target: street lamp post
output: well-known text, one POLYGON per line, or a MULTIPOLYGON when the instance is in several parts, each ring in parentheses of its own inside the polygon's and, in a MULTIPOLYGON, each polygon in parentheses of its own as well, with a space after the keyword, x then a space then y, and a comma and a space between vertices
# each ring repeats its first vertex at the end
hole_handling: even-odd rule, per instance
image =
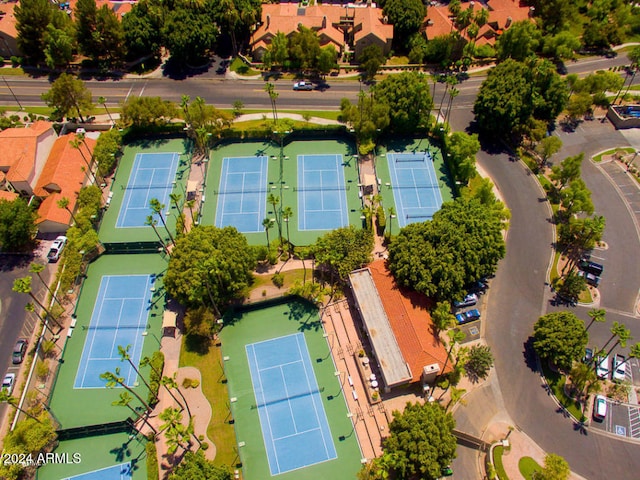
POLYGON ((633 163, 635 159, 640 152, 640 151, 636 150, 634 153, 634 155, 631 159, 627 164, 626 169, 627 173, 630 170, 631 166, 633 163))

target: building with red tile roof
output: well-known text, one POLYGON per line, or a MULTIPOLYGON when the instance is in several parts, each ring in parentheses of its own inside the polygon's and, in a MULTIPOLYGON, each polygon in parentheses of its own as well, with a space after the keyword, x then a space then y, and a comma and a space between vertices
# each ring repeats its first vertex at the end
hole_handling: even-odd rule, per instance
POLYGON ((321 48, 332 44, 340 54, 350 47, 357 57, 365 47, 374 44, 378 45, 386 55, 390 50, 393 34, 393 26, 385 23, 381 9, 364 4, 332 5, 317 5, 301 7, 296 3, 281 3, 279 4, 263 4, 261 24, 252 35, 251 46, 253 57, 257 60, 261 60, 273 38, 279 32, 283 33, 288 37, 298 30, 300 25, 316 31, 320 40, 321 48))
POLYGON ((54 144, 34 191, 35 195, 44 199, 38 210, 39 218, 37 222, 40 232, 66 232, 71 222, 71 212, 75 211, 78 193, 88 179, 87 164, 91 161, 96 141, 87 137, 79 143, 79 148, 75 148, 70 144, 76 140, 76 135, 72 133, 59 137, 54 144), (68 210, 58 207, 58 202, 63 198, 69 199, 68 210))
MULTIPOLYGON (((476 45, 493 44, 501 32, 509 28, 514 22, 531 19, 533 11, 522 0, 487 0, 485 4, 474 0, 462 2, 461 9, 465 10, 470 8, 475 12, 484 8, 488 10, 488 22, 480 28, 475 40, 476 45)), ((455 19, 450 13, 446 5, 428 6, 425 22, 425 33, 428 40, 439 36, 446 35, 456 30, 454 23, 455 19)), ((466 29, 462 34, 466 41, 472 41, 466 29)))
POLYGON ((451 366, 447 361, 447 351, 435 332, 428 309, 429 301, 427 297, 418 293, 398 286, 395 281, 384 260, 378 260, 368 266, 351 274, 350 279, 359 310, 384 378, 395 375, 397 383, 389 385, 385 379, 385 386, 392 387, 405 383, 425 383, 433 380, 436 374, 451 371, 451 366), (376 306, 377 300, 368 292, 369 298, 362 295, 364 289, 371 289, 370 280, 375 290, 375 296, 380 300, 380 306, 376 306), (387 358, 399 357, 394 366, 387 358), (384 333, 380 326, 385 329, 388 321, 389 333, 384 333), (370 323, 372 315, 380 318, 370 323), (385 370, 393 368, 394 372, 385 374, 385 370), (362 284, 356 285, 359 280, 362 284))
POLYGON ((0 55, 6 59, 20 54, 17 44, 17 39, 16 22, 14 12, 14 8, 18 2, 0 3, 0 55))
POLYGON ((18 193, 8 191, 0 190, 0 200, 12 201, 19 197, 18 193))
POLYGON ((9 189, 27 195, 31 195, 53 145, 56 140, 57 136, 50 122, 38 121, 24 128, 10 128, 0 132, 0 171, 4 172, 9 189))

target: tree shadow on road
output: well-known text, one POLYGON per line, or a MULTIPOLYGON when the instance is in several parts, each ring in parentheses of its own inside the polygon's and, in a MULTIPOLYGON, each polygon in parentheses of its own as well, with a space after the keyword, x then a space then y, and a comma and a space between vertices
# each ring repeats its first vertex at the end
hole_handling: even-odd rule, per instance
POLYGON ((528 368, 533 372, 537 372, 538 370, 537 356, 533 347, 534 338, 531 335, 523 345, 523 357, 528 368))

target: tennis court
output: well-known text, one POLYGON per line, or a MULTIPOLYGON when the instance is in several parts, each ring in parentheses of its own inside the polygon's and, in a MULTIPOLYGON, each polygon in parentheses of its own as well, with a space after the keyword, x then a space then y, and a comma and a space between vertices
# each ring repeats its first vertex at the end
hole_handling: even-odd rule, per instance
POLYGON ((140 360, 144 336, 141 334, 145 331, 150 307, 152 288, 156 275, 106 275, 102 277, 87 334, 74 385, 75 389, 104 387, 106 382, 100 378, 100 374, 108 371, 113 372, 118 367, 126 385, 133 386, 136 379, 136 372, 126 361, 122 362, 118 350, 118 346, 126 347, 131 344, 129 352, 132 361, 136 366, 140 360))
POLYGON ((62 480, 128 480, 132 478, 132 468, 130 463, 123 463, 121 464, 101 469, 70 477, 66 477, 62 480))
POLYGON ((336 452, 310 359, 304 335, 299 333, 246 345, 246 349, 261 427, 271 474, 275 475, 337 458, 336 452))
POLYGON ((129 180, 125 188, 126 192, 121 206, 115 228, 135 228, 145 226, 147 216, 151 214, 149 203, 151 199, 157 198, 161 204, 168 204, 169 196, 173 189, 179 160, 179 153, 171 152, 163 152, 159 153, 138 153, 135 158, 129 180))
POLYGON ((426 152, 418 152, 414 153, 391 153, 387 154, 389 168, 394 199, 397 209, 399 227, 416 222, 421 222, 432 219, 434 213, 440 209, 443 202, 431 155, 426 152))
POLYGON ((266 206, 268 156, 255 156, 251 157, 229 157, 223 158, 219 189, 217 193, 218 197, 215 225, 220 228, 228 226, 233 226, 243 233, 258 232, 262 230, 261 224, 265 216, 266 206))
POLYGON ((350 187, 345 185, 343 158, 339 153, 329 155, 298 155, 298 185, 297 189, 299 210, 298 220, 299 224, 299 230, 331 230, 349 225, 346 190, 350 187))

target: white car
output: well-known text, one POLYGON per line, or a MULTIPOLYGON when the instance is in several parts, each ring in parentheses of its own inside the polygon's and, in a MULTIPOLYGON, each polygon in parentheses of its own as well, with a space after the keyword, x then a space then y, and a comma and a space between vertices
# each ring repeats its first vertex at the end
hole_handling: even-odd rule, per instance
POLYGON ((607 379, 609 374, 609 357, 607 356, 603 358, 601 357, 596 357, 596 373, 599 379, 607 379))
POLYGON ((620 354, 616 354, 613 361, 613 366, 612 379, 615 381, 624 382, 626 375, 626 370, 625 357, 620 354))
POLYGON ((593 418, 596 420, 601 421, 605 419, 607 411, 607 403, 606 398, 602 395, 597 395, 595 398, 593 408, 593 418))
POLYGON ((293 90, 297 91, 301 90, 305 91, 309 91, 313 90, 314 86, 311 82, 301 81, 300 82, 296 82, 293 86, 293 90))
POLYGON ((2 385, 1 389, 9 395, 12 393, 14 386, 16 375, 13 373, 7 373, 4 378, 2 382, 2 385))
POLYGON ((67 242, 67 236, 58 236, 54 241, 51 246, 47 256, 49 262, 53 262, 54 263, 58 261, 63 250, 67 242))

